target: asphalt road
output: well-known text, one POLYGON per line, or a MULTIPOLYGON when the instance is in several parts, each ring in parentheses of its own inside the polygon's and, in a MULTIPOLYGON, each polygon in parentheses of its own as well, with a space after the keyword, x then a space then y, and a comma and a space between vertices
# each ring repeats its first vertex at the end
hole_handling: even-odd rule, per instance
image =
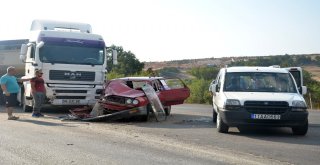
POLYGON ((20 119, 16 121, 9 121, 3 111, 5 107, 0 107, 0 164, 107 164, 204 164, 304 164, 319 164, 320 160, 320 111, 310 111, 309 119, 310 123, 308 134, 304 136, 296 136, 291 134, 291 128, 249 128, 240 133, 237 128, 231 128, 228 134, 217 133, 215 126, 212 122, 212 111, 210 105, 194 105, 186 104, 172 107, 172 114, 165 122, 156 122, 154 119, 148 122, 128 121, 104 122, 97 122, 93 123, 76 121, 62 121, 58 118, 65 115, 58 109, 53 112, 46 112, 44 118, 32 118, 30 113, 22 113, 20 108, 16 111, 20 119))

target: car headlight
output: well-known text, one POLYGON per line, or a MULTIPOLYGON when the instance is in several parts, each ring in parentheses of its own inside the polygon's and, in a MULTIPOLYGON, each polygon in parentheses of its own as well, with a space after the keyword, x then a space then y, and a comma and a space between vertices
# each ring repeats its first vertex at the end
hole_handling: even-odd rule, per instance
POLYGON ((137 105, 139 104, 139 101, 135 99, 135 100, 132 101, 132 104, 137 105))
POLYGON ((132 101, 134 100, 130 99, 126 99, 126 104, 132 104, 132 101))
POLYGON ((225 109, 228 110, 235 110, 240 108, 241 106, 240 101, 235 99, 228 99, 226 100, 225 109))
POLYGON ((292 103, 292 111, 306 111, 307 107, 304 101, 296 100, 295 99, 292 103))

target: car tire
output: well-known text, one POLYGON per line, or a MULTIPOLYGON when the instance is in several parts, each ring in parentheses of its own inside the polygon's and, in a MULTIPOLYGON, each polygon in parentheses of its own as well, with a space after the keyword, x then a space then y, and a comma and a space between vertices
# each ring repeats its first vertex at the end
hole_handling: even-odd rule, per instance
POLYGON ((229 126, 223 122, 222 118, 221 117, 219 111, 217 114, 217 125, 216 123, 217 131, 220 133, 228 133, 229 126))
POLYGON ((295 135, 302 135, 302 136, 306 135, 306 134, 308 130, 308 121, 307 119, 306 123, 300 126, 298 126, 292 127, 292 133, 295 135))
POLYGON ((145 122, 149 121, 150 117, 151 108, 152 108, 150 104, 148 104, 146 110, 147 111, 146 114, 147 115, 139 116, 139 120, 145 122))
POLYGON ((165 114, 167 116, 169 116, 171 113, 171 106, 166 106, 168 107, 164 108, 165 114))
POLYGON ((214 108, 213 110, 213 123, 217 123, 217 114, 214 108))

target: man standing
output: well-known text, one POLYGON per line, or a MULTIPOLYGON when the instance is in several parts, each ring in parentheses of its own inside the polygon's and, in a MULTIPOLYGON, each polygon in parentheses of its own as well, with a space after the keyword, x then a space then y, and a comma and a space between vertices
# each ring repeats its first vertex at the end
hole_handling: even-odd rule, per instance
POLYGON ((31 80, 29 79, 18 79, 15 77, 16 71, 14 67, 11 66, 7 68, 7 73, 0 78, 0 82, 3 93, 5 98, 6 106, 6 111, 8 114, 8 120, 15 120, 19 119, 19 117, 13 116, 13 107, 17 105, 17 95, 20 89, 18 82, 21 82, 31 80))
POLYGON ((37 70, 35 73, 35 77, 30 80, 31 86, 31 90, 33 98, 34 103, 33 106, 33 110, 32 117, 42 117, 44 116, 40 111, 45 99, 46 95, 46 91, 43 78, 42 77, 43 73, 42 70, 37 70))

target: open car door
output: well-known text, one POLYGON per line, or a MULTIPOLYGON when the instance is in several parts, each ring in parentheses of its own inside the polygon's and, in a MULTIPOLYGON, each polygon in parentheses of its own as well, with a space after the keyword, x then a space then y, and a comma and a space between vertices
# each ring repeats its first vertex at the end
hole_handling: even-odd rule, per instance
POLYGON ((177 78, 174 78, 170 79, 161 79, 160 81, 162 88, 160 91, 159 95, 158 95, 163 105, 168 106, 180 104, 183 104, 184 100, 186 100, 190 95, 190 89, 185 85, 183 81, 177 78))

